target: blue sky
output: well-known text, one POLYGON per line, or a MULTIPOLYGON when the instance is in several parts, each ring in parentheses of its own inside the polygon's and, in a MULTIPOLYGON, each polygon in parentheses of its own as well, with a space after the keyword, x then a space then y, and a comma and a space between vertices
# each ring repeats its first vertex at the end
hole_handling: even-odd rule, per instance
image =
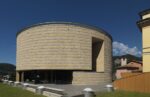
POLYGON ((112 35, 114 42, 113 41, 114 50, 113 48, 114 55, 119 55, 129 53, 139 56, 141 52, 142 48, 141 38, 141 34, 138 28, 137 27, 136 23, 140 18, 138 14, 140 12, 143 10, 150 8, 150 0, 0 0, 0 55, 0 62, 12 63, 15 64, 16 62, 16 33, 23 28, 30 25, 43 22, 57 21, 61 21, 76 22, 92 25, 96 26, 105 30, 110 34, 112 35))

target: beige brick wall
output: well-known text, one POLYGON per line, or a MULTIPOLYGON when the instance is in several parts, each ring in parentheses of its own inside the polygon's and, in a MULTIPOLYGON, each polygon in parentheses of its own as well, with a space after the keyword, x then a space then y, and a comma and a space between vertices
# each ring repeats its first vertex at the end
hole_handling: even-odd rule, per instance
POLYGON ((110 83, 111 81, 110 73, 104 73, 90 72, 76 71, 74 72, 73 73, 73 79, 72 84, 77 85, 99 85, 102 84, 100 85, 110 83))
POLYGON ((103 47, 99 56, 97 60, 97 72, 107 72, 111 72, 111 39, 106 35, 97 30, 86 27, 70 24, 45 24, 47 25, 42 25, 34 26, 25 30, 17 36, 17 70, 26 70, 53 69, 74 70, 91 70, 92 68, 92 57, 91 59, 92 54, 91 49, 92 51, 92 37, 98 38, 99 39, 103 41, 103 47))
POLYGON ((18 36, 17 41, 17 69, 65 69, 85 69, 90 70, 91 68, 91 40, 90 33, 86 32, 80 27, 66 25, 60 24, 50 24, 52 25, 47 25, 39 26, 26 30, 18 36))

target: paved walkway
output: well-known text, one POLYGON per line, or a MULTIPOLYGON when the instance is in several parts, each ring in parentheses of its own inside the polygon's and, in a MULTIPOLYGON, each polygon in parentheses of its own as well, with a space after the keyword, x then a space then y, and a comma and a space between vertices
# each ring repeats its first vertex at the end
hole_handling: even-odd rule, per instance
POLYGON ((79 95, 83 95, 83 89, 87 88, 91 88, 95 91, 106 91, 105 85, 107 84, 99 85, 79 85, 65 84, 40 84, 40 85, 48 87, 60 89, 64 89, 66 93, 67 93, 69 97, 83 97, 81 96, 77 96, 79 95))

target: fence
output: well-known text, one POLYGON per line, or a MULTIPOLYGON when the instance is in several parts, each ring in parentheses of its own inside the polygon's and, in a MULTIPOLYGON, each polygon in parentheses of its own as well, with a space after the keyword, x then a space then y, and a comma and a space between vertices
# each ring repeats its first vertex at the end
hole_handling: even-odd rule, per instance
POLYGON ((139 92, 150 92, 150 73, 139 73, 141 74, 125 77, 124 78, 114 81, 114 83, 113 84, 115 89, 120 90, 130 91, 139 92))
POLYGON ((125 73, 121 73, 121 77, 124 78, 133 76, 141 74, 142 73, 137 73, 127 72, 125 73))

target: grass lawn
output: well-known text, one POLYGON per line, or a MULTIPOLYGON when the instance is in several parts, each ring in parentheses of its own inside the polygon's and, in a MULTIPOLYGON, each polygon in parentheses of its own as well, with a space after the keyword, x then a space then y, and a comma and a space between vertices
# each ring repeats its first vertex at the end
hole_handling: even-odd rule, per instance
POLYGON ((111 93, 105 92, 101 92, 96 94, 96 97, 150 97, 150 93, 142 93, 130 92, 120 91, 117 91, 113 92, 109 92, 111 93))
POLYGON ((26 90, 24 90, 20 88, 16 87, 12 87, 8 85, 4 84, 1 84, 0 82, 0 97, 46 97, 41 95, 40 95, 30 92, 26 90))
MULTIPOLYGON (((21 89, 21 88, 9 86, 10 85, 2 84, 0 82, 0 97, 46 97, 41 95, 40 95, 30 92, 26 90, 21 89)), ((102 92, 96 93, 96 97, 150 97, 150 93, 142 93, 130 92, 120 91, 117 91, 113 92, 108 92, 110 93, 106 92, 102 92)))

